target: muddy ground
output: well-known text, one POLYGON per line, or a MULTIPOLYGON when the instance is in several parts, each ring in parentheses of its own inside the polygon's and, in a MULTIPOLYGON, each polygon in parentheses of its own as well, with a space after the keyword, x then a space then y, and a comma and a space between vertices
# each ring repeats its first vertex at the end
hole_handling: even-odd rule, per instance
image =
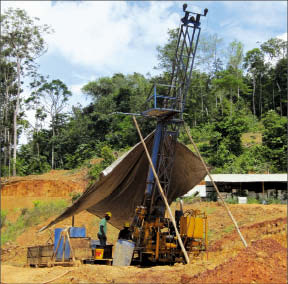
MULTIPOLYGON (((173 266, 159 266, 147 268, 131 267, 117 267, 101 265, 82 265, 74 267, 31 268, 26 266, 26 259, 27 247, 49 243, 53 230, 36 233, 40 228, 49 223, 54 217, 36 226, 29 228, 14 241, 6 244, 1 248, 1 283, 286 283, 287 275, 287 212, 286 205, 260 205, 256 204, 228 205, 240 227, 242 233, 248 244, 248 249, 244 247, 229 218, 223 206, 215 202, 203 203, 185 204, 183 209, 202 209, 208 214, 209 240, 209 250, 198 258, 192 259, 190 265, 177 264, 173 266)), ((61 173, 54 171, 48 175, 17 179, 13 180, 5 190, 1 190, 1 208, 8 210, 8 219, 12 221, 16 219, 20 211, 15 208, 25 208, 33 206, 33 200, 42 200, 62 198, 70 199, 69 192, 80 192, 84 189, 86 182, 82 175, 73 174, 71 179, 71 173, 63 171, 61 173), (30 188, 31 192, 27 195, 30 188)), ((75 226, 85 226, 89 237, 96 238, 99 219, 87 212, 83 212, 75 217, 75 226)), ((108 225, 108 241, 115 243, 118 234, 118 230, 108 225)), ((67 219, 56 225, 58 227, 71 224, 71 219, 67 219)), ((177 204, 173 204, 171 209, 175 209, 177 204)))

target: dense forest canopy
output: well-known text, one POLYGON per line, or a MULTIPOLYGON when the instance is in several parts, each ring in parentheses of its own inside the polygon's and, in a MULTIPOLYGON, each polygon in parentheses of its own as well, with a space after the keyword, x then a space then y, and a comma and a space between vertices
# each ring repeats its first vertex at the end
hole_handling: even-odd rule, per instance
MULTIPOLYGON (((145 109, 145 99, 154 82, 167 83, 172 66, 177 30, 168 30, 169 39, 166 44, 157 48, 159 65, 154 67, 161 71, 160 75, 149 77, 136 73, 126 75, 119 73, 88 82, 82 88, 82 92, 91 98, 91 103, 86 107, 74 106, 71 112, 65 112, 65 106, 71 94, 64 82, 56 78, 49 79, 39 74, 35 59, 46 51, 43 35, 52 31, 48 26, 39 26, 36 19, 30 18, 25 11, 18 9, 9 9, 1 15, 1 34, 0 112, 0 144, 1 156, 0 160, 1 176, 39 174, 52 169, 73 169, 81 166, 94 157, 100 157, 105 159, 91 170, 91 175, 97 176, 101 170, 116 158, 118 152, 126 150, 139 141, 131 116, 115 114, 116 112, 139 113, 145 109), (30 137, 28 143, 17 148, 18 139, 24 129, 30 129, 30 137), (29 122, 24 111, 24 105, 35 110, 35 125, 29 122), (30 80, 30 96, 24 100, 23 95, 23 79, 30 80), (50 124, 46 129, 43 122, 48 120, 50 124)), ((214 173, 277 173, 286 172, 287 138, 287 41, 276 38, 272 38, 244 54, 243 43, 235 40, 225 47, 218 35, 201 34, 197 57, 185 109, 184 117, 201 152, 214 173)), ((155 121, 139 117, 139 123, 145 136, 155 128, 155 121)), ((182 132, 179 139, 185 144, 189 143, 188 137, 182 132)))

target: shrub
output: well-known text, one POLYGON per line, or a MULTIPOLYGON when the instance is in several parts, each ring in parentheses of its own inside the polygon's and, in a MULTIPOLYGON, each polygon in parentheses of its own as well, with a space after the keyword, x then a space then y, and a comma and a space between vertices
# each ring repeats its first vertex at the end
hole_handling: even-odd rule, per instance
POLYGON ((99 177, 100 173, 107 167, 115 160, 112 149, 108 146, 104 146, 101 150, 101 156, 103 159, 100 164, 96 164, 92 166, 88 173, 89 177, 91 180, 91 182, 96 181, 99 177))
POLYGON ((269 198, 266 200, 267 204, 281 204, 282 203, 281 200, 280 200, 276 198, 270 198, 272 197, 269 198))
POLYGON ((6 223, 7 211, 1 210, 1 219, 0 228, 4 227, 6 223))
POLYGON ((238 204, 238 199, 236 198, 230 197, 226 199, 225 198, 225 202, 229 204, 238 204))
POLYGON ((250 204, 260 204, 260 201, 257 199, 252 197, 248 197, 247 199, 247 203, 250 204))
POLYGON ((73 192, 68 195, 72 198, 71 199, 72 203, 74 203, 77 199, 81 197, 81 193, 77 192, 73 192))

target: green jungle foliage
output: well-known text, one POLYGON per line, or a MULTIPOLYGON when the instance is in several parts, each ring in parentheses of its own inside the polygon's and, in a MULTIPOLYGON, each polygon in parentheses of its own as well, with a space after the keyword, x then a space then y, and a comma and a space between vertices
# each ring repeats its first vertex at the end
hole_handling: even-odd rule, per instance
MULTIPOLYGON (((190 86, 188 92, 184 114, 185 121, 189 126, 193 137, 213 173, 263 173, 267 172, 274 173, 286 172, 287 136, 287 42, 276 38, 272 38, 244 54, 243 44, 236 40, 227 45, 216 34, 212 35, 203 33, 200 38, 190 86), (243 143, 244 133, 258 133, 259 142, 243 143)), ((85 165, 89 165, 88 160, 97 157, 104 158, 99 165, 91 166, 89 174, 91 179, 96 180, 100 172, 113 161, 111 153, 123 152, 140 141, 131 117, 122 113, 140 113, 148 108, 146 100, 154 83, 169 83, 174 55, 173 49, 176 43, 177 30, 169 30, 167 43, 157 48, 159 74, 154 76, 135 73, 126 75, 117 73, 109 77, 100 77, 83 85, 82 93, 90 98, 90 105, 83 107, 79 105, 73 106, 70 113, 63 111, 71 94, 63 82, 57 79, 49 79, 37 73, 35 67, 28 77, 31 81, 31 96, 25 100, 19 100, 20 108, 28 107, 35 110, 36 125, 31 125, 23 111, 18 113, 17 138, 24 130, 29 133, 29 142, 17 148, 16 170, 18 175, 40 174, 53 169, 73 169, 85 165), (48 109, 50 100, 58 106, 54 111, 48 109), (47 119, 50 123, 48 128, 43 126, 47 119)), ((5 51, 1 57, 0 88, 0 164, 1 176, 12 176, 13 154, 13 118, 17 81, 17 66, 9 61, 13 47, 5 46, 5 51)), ((147 135, 155 129, 156 120, 137 117, 143 136, 147 135)), ((179 139, 186 144, 191 143, 183 130, 179 139)), ((5 15, 5 19, 9 19, 14 13, 8 11, 5 15)))
POLYGON ((112 149, 107 146, 104 146, 101 151, 101 157, 104 159, 98 164, 92 165, 88 173, 91 183, 92 183, 98 179, 101 172, 112 163, 115 159, 112 149))

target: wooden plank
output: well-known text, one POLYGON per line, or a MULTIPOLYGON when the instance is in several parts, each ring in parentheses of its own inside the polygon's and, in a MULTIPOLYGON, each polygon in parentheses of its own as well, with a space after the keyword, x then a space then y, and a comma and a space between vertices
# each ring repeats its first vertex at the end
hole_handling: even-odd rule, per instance
POLYGON ((70 239, 68 232, 67 233, 67 238, 70 248, 70 254, 72 257, 73 262, 75 262, 75 258, 74 249, 71 244, 70 239))

